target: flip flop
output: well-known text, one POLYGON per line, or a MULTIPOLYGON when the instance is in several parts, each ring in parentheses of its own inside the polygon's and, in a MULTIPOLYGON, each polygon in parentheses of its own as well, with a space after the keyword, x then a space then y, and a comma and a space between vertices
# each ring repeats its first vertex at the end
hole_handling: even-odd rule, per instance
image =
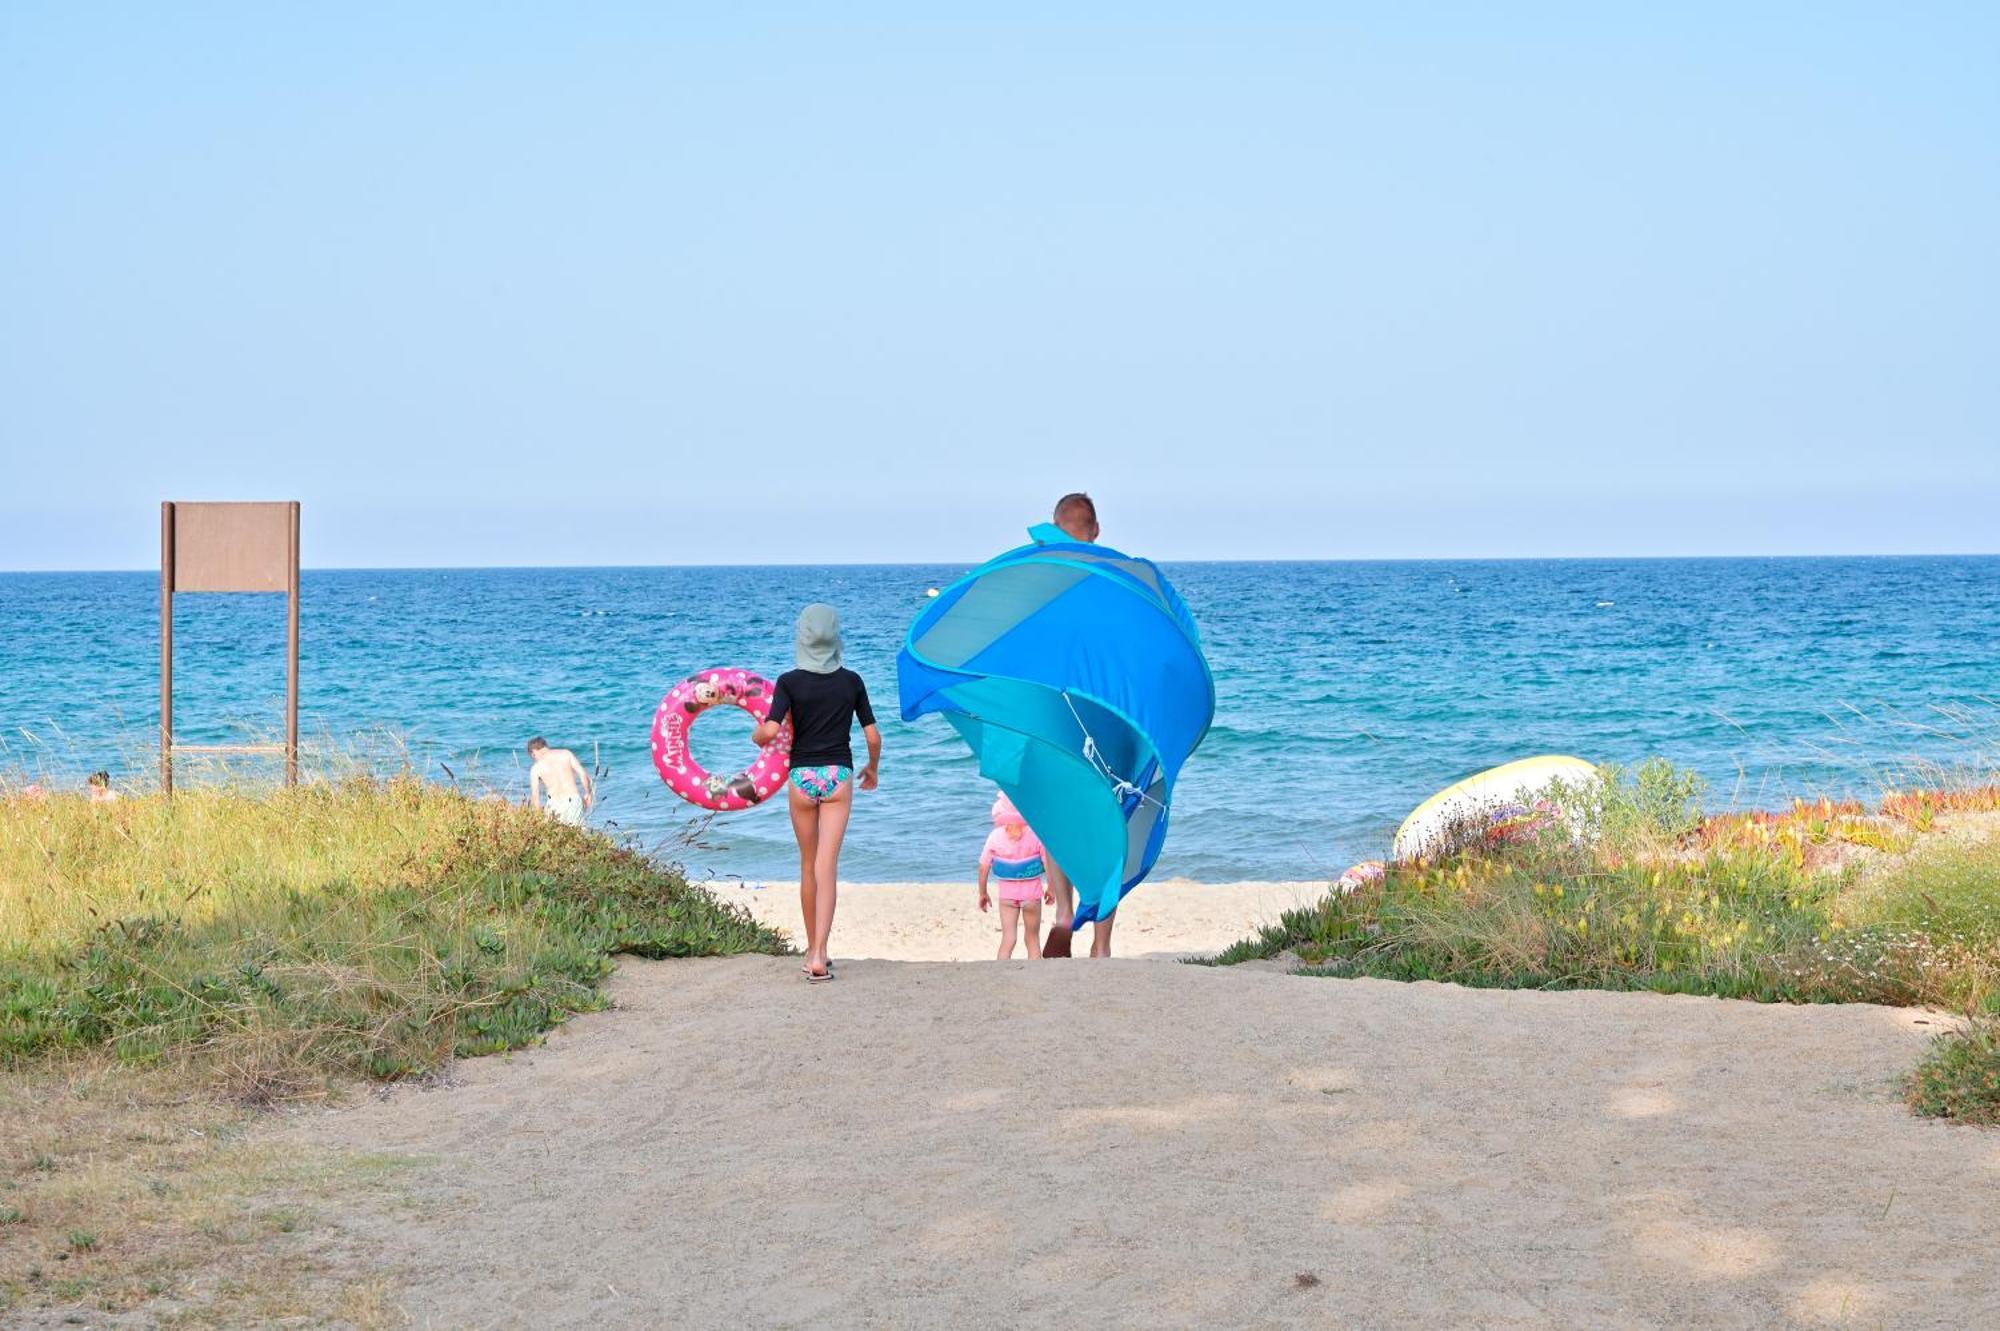
POLYGON ((815 973, 808 970, 806 974, 809 984, 817 984, 831 981, 836 978, 830 970, 815 973))

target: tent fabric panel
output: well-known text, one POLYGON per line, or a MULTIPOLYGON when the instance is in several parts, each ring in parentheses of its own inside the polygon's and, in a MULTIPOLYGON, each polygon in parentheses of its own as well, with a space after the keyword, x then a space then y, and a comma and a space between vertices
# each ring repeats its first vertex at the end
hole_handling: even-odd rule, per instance
POLYGON ((1213 719, 1214 686, 1190 612, 1155 565, 1103 546, 1048 540, 1010 551, 955 582, 918 616, 897 659, 901 711, 905 720, 941 712, 968 742, 983 775, 1008 793, 1078 889, 1078 923, 1104 917, 1152 869, 1165 840, 1173 782, 1213 719), (1085 756, 1085 737, 1094 742, 1094 756, 1085 756))
POLYGON ((1018 630, 1002 635, 962 665, 968 673, 1032 680, 1062 691, 1100 701, 1150 737, 1172 780, 1206 729, 1211 711, 1210 679, 1199 655, 1166 619, 1097 579, 1078 584, 1018 630))
POLYGON ((1068 545, 1059 547, 1041 547, 1029 558, 1044 559, 1058 558, 1068 561, 1088 563, 1098 567, 1115 570, 1139 583, 1162 608, 1168 608, 1169 591, 1157 567, 1149 561, 1124 555, 1104 547, 1081 545, 1068 545))
POLYGON ((898 688, 901 718, 906 721, 912 721, 927 713, 942 710, 950 704, 943 696, 946 690, 973 678, 961 672, 937 669, 905 649, 897 658, 898 688))
POLYGON ((955 589, 952 600, 928 612, 912 632, 909 648, 934 665, 958 669, 998 639, 1014 631, 1070 589, 1091 576, 1088 570, 1073 566, 1018 564, 994 569, 955 589))
POLYGON ((1024 547, 998 557, 986 567, 1016 558, 1061 559, 1090 563, 1098 567, 1115 570, 1138 583, 1167 609, 1195 645, 1200 646, 1200 633, 1185 603, 1153 561, 1129 555, 1106 546, 1071 542, 1060 542, 1024 547))
POLYGON ((1011 749, 1010 763, 1018 761, 1013 779, 997 780, 1075 887, 1080 904, 1089 903, 1093 909, 1113 910, 1126 881, 1126 828, 1124 816, 1107 783, 1082 758, 956 710, 945 714, 986 768, 985 752, 995 746, 1011 749))
POLYGON ((1152 865, 1145 853, 1155 817, 1145 811, 1165 802, 1167 792, 1149 743, 1120 718, 1086 699, 1067 700, 1053 690, 1019 681, 984 679, 957 684, 943 695, 952 707, 946 714, 973 747, 982 775, 1009 792, 1054 859, 1076 883, 1080 894, 1109 912, 1123 890, 1140 880, 1152 865), (1086 727, 1106 761, 1119 775, 1153 783, 1144 796, 1121 799, 1111 778, 1083 755, 1086 727), (1054 771, 1055 794, 1039 785, 1031 773, 1054 771), (1130 822, 1135 816, 1146 830, 1136 842, 1130 832, 1130 822), (1054 811, 1039 818, 1029 805, 1054 811))
POLYGON ((1039 545, 1023 547, 997 557, 974 574, 1009 564, 1065 564, 1089 569, 1123 583, 1127 590, 1171 613, 1171 601, 1177 599, 1154 564, 1104 546, 1069 543, 1058 545, 1039 545))

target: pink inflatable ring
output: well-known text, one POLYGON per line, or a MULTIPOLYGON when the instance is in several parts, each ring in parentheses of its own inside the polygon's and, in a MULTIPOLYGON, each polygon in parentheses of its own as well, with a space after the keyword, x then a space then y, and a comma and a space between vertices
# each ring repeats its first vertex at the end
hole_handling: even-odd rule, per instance
POLYGON ((694 805, 716 811, 737 811, 760 803, 781 789, 789 772, 792 729, 788 719, 776 739, 759 749, 757 758, 747 769, 727 778, 709 773, 693 758, 687 737, 696 718, 713 706, 731 703, 761 722, 768 718, 774 686, 756 674, 740 669, 702 670, 675 685, 662 700, 656 712, 651 734, 652 756, 661 778, 673 792, 694 805))

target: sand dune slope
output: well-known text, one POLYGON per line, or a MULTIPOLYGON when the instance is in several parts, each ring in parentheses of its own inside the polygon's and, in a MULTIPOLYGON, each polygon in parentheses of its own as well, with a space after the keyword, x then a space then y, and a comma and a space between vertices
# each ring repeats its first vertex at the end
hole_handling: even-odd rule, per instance
POLYGON ((2000 1323, 2000 1136, 1910 1119, 1891 1092, 1931 1031, 1920 1014, 1875 1008, 1784 1008, 1660 996, 1486 992, 1132 962, 956 965, 849 961, 836 984, 808 989, 792 959, 626 963, 616 989, 623 1010, 578 1022, 541 1051, 463 1065, 455 1087, 399 1094, 313 1121, 315 1140, 426 1156, 413 1204, 362 1211, 341 1221, 370 1248, 404 1255, 400 1296, 417 1326, 1970 1326, 2000 1323))

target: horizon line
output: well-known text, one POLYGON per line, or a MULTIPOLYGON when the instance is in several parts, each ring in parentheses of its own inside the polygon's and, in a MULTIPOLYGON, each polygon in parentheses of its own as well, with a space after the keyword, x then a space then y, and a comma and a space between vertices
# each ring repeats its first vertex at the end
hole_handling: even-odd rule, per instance
MULTIPOLYGON (((1141 555, 1160 565, 1380 565, 1538 563, 1610 563, 1718 561, 1990 559, 2000 557, 2000 551, 1925 551, 1921 552, 1651 554, 1600 555, 1596 554, 1356 557, 1155 558, 1141 555)), ((726 563, 476 564, 443 565, 397 564, 322 565, 301 564, 301 572, 345 573, 378 572, 496 572, 649 570, 840 569, 978 567, 983 560, 898 560, 726 563)), ((0 568, 0 576, 159 575, 158 566, 131 568, 0 568)))

